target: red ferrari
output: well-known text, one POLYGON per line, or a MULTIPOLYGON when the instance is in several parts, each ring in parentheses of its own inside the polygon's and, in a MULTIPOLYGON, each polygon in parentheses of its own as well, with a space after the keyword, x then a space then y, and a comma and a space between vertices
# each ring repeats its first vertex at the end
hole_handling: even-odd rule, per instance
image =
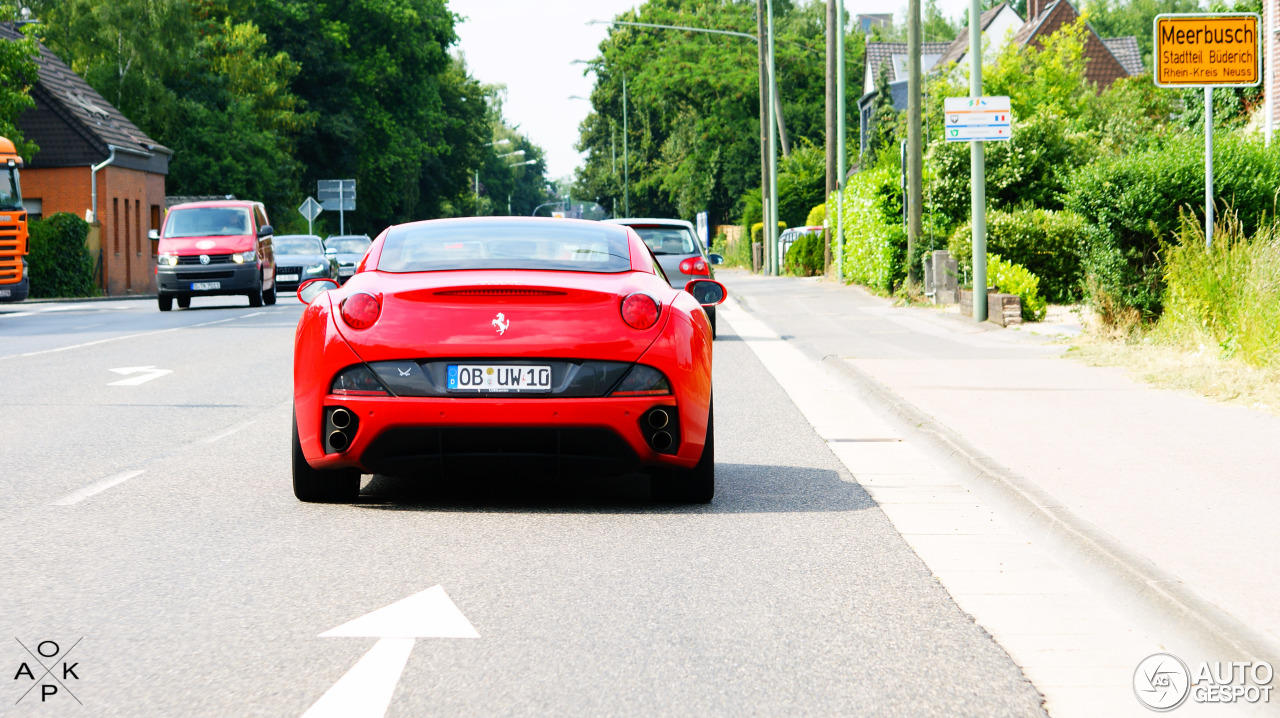
POLYGON ((670 286, 657 260, 634 231, 622 225, 547 218, 472 218, 416 222, 390 227, 373 242, 353 277, 341 288, 325 278, 308 282, 297 291, 306 307, 296 332, 294 374, 293 485, 298 500, 316 502, 356 501, 361 473, 458 481, 482 474, 536 477, 616 476, 639 470, 651 475, 655 498, 708 503, 714 494, 712 391, 712 331, 704 308, 723 302, 726 288, 713 280, 693 280, 682 290, 670 286))

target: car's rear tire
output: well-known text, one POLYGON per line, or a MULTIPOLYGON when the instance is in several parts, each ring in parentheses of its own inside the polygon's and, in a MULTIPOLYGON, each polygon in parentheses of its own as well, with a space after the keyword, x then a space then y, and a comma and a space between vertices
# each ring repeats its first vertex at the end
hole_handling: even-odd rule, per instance
POLYGON ((708 316, 713 340, 717 337, 716 324, 716 309, 713 305, 712 307, 706 307, 705 310, 708 316))
POLYGON ((159 311, 164 312, 168 312, 172 310, 174 297, 172 295, 158 294, 157 300, 159 311))
POLYGON ((277 284, 273 282, 272 288, 263 292, 264 303, 269 306, 276 304, 277 298, 277 284))
POLYGON ((180 296, 176 298, 178 308, 183 309, 189 309, 191 304, 191 296, 180 296))
POLYGON ((264 303, 263 280, 260 276, 254 288, 248 292, 249 306, 255 308, 262 307, 264 303))
POLYGON ((715 479, 714 438, 713 411, 709 411, 705 444, 701 459, 691 470, 671 469, 656 473, 651 478, 651 497, 658 501, 674 503, 710 503, 714 497, 715 479))
POLYGON ((359 495, 360 475, 358 469, 316 469, 310 466, 301 449, 295 413, 292 424, 292 478, 295 497, 301 501, 319 503, 350 503, 356 501, 359 495))

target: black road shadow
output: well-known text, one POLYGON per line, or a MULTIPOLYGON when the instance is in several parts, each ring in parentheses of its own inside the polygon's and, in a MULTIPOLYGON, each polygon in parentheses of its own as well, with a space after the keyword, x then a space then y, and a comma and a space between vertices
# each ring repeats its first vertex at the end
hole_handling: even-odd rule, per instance
POLYGON ((376 475, 362 490, 358 506, 368 509, 414 511, 561 513, 766 513, 856 511, 876 506, 860 485, 842 480, 838 471, 805 467, 718 463, 716 469, 716 496, 710 504, 683 505, 654 502, 650 496, 650 479, 641 473, 609 478, 570 480, 525 480, 517 477, 425 482, 421 480, 376 475))

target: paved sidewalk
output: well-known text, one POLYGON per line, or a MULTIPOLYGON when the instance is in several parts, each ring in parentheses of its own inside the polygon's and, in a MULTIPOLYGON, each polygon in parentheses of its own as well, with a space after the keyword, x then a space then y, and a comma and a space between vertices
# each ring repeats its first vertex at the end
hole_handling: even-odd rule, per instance
POLYGON ((728 270, 718 275, 745 309, 785 337, 819 356, 836 357, 857 367, 1003 465, 1028 478, 1070 510, 1183 582, 1186 586, 1249 627, 1272 646, 1280 645, 1280 462, 1280 417, 1145 385, 1118 369, 1090 367, 1063 357, 1066 347, 1034 334, 971 324, 926 308, 899 308, 860 289, 807 279, 757 277, 728 270))

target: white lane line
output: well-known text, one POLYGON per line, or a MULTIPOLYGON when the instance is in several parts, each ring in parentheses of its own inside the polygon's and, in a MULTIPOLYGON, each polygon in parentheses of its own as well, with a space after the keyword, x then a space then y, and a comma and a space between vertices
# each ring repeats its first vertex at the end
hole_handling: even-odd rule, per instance
POLYGON ((31 316, 37 313, 26 311, 24 312, 0 313, 0 318, 7 317, 18 317, 31 316))
POLYGON ((309 709, 303 714, 303 718, 381 718, 386 712, 404 668, 415 644, 415 638, 382 638, 362 658, 309 709))
POLYGON ((267 312, 256 312, 248 314, 201 323, 113 337, 67 346, 19 354, 4 355, 0 356, 0 360, 11 358, 28 357, 77 349, 111 342, 156 335, 194 328, 198 328, 261 315, 267 312))
POLYGON ((253 419, 233 426, 224 431, 202 440, 203 444, 210 444, 230 436, 242 430, 255 423, 257 419, 253 419))
POLYGON ((54 502, 54 504, 66 506, 75 504, 137 476, 142 474, 145 470, 134 470, 113 476, 78 490, 54 502))

